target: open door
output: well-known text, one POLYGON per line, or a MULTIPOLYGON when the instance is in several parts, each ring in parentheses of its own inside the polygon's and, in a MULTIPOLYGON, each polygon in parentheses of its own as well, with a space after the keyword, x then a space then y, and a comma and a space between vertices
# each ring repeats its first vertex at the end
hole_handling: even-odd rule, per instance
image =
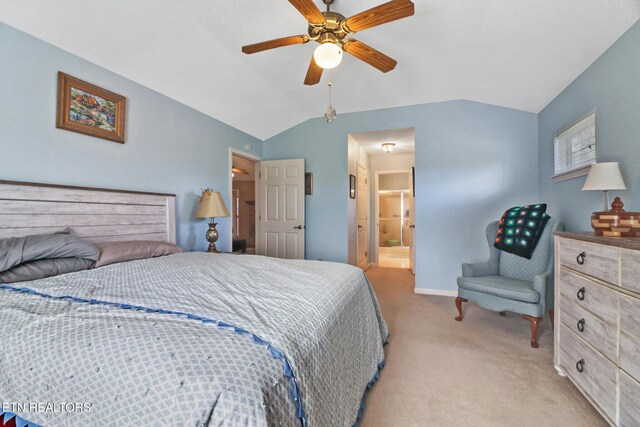
POLYGON ((291 160, 282 160, 264 161, 260 162, 259 183, 260 200, 259 221, 259 230, 260 236, 258 254, 279 258, 294 259, 305 259, 305 216, 304 201, 305 193, 304 189, 305 175, 304 159, 293 159, 291 160))
POLYGON ((368 237, 369 233, 368 216, 368 189, 367 170, 360 164, 358 164, 357 179, 357 244, 358 258, 357 263, 358 267, 365 269, 369 266, 368 251, 368 237))

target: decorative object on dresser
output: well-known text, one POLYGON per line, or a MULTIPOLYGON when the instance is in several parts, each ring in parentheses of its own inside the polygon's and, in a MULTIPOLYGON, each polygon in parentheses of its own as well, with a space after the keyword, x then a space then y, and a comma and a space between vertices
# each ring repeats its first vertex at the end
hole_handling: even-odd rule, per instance
POLYGON ((454 300, 458 311, 457 322, 463 319, 462 302, 472 301, 486 309, 498 312, 503 316, 505 311, 520 313, 522 317, 530 322, 531 330, 531 347, 538 348, 537 336, 544 314, 548 312, 553 326, 553 292, 554 286, 553 265, 553 232, 563 229, 563 225, 553 220, 548 220, 530 260, 501 250, 494 246, 499 227, 499 221, 491 222, 485 231, 490 251, 490 259, 484 263, 462 265, 462 277, 458 277, 458 297, 454 300))
POLYGON ((556 269, 556 318, 559 322, 554 335, 554 364, 560 374, 568 376, 571 380, 612 426, 640 426, 640 331, 637 326, 640 320, 640 238, 605 238, 586 233, 558 232, 555 237, 556 269))
POLYGON ((206 233, 206 238, 209 243, 208 252, 215 253, 219 253, 216 247, 216 243, 219 234, 216 227, 215 217, 226 217, 230 215, 222 197, 219 192, 215 192, 211 189, 204 189, 199 199, 199 204, 196 213, 196 218, 210 218, 209 228, 206 233))
POLYGON ((600 212, 593 212, 591 218, 591 223, 596 235, 610 237, 635 237, 640 236, 640 212, 626 212, 623 208, 624 205, 618 196, 615 198, 609 211, 609 203, 608 190, 627 190, 621 173, 618 162, 607 162, 605 163, 595 163, 592 165, 582 190, 586 191, 593 190, 604 191, 604 210, 600 212))
POLYGON ((125 143, 126 98, 122 96, 66 74, 59 71, 58 79, 57 116, 56 127, 75 132, 120 143, 125 143))

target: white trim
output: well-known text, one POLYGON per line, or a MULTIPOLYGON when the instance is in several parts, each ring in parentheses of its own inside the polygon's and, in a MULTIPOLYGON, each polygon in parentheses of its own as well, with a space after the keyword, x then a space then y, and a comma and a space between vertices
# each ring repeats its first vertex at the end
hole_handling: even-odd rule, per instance
MULTIPOLYGON (((370 229, 371 231, 370 220, 370 189, 369 178, 370 176, 369 171, 365 164, 361 163, 359 158, 356 162, 356 182, 358 182, 361 166, 365 173, 365 199, 366 227, 365 234, 366 232, 367 250, 366 263, 364 270, 368 269, 370 266, 371 254, 370 229)), ((360 189, 359 183, 357 183, 356 200, 356 266, 359 266, 359 239, 357 226, 359 225, 359 195, 357 194, 360 189)))
MULTIPOLYGON (((228 183, 229 197, 232 198, 233 188, 233 180, 231 174, 231 170, 233 166, 233 154, 252 160, 256 162, 256 167, 259 168, 259 162, 263 160, 262 158, 254 154, 248 153, 229 146, 229 165, 228 170, 228 183)), ((260 237, 258 215, 255 215, 256 227, 256 234, 255 238, 256 250, 259 246, 259 235, 260 237)), ((232 227, 230 227, 228 235, 229 250, 231 253, 233 246, 233 236, 232 227)), ((255 185, 256 187, 256 209, 260 206, 258 202, 259 179, 256 173, 255 185)))
POLYGON ((414 293, 416 294, 420 294, 438 296, 457 297, 458 295, 458 291, 456 290, 444 290, 436 289, 418 288, 414 288, 414 293))
POLYGON ((588 175, 592 164, 590 164, 572 170, 561 173, 551 176, 552 182, 559 182, 575 178, 586 175, 588 175))

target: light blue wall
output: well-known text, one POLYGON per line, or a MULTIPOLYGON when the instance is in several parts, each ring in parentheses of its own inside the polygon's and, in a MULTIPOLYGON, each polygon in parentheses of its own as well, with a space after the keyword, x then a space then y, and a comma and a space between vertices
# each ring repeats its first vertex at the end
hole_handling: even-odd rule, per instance
MULTIPOLYGON (((219 191, 229 201, 229 146, 241 149, 247 144, 253 145, 253 154, 262 155, 262 142, 238 130, 111 72, 1 23, 0 25, 0 179, 114 188, 173 193, 177 194, 177 242, 185 249, 205 249, 204 236, 207 226, 205 220, 194 220, 193 215, 198 193, 202 188, 211 187, 219 191), (123 145, 55 128, 57 74, 59 70, 127 97, 127 142, 123 145)), ((219 228, 221 232, 220 249, 229 250, 227 240, 230 233, 229 218, 221 218, 219 228)))
POLYGON ((307 258, 346 262, 348 258, 347 226, 348 222, 348 203, 356 202, 348 198, 347 141, 348 133, 415 127, 416 133, 415 161, 416 173, 416 287, 443 290, 454 290, 462 261, 481 261, 489 253, 483 231, 487 223, 499 217, 504 210, 514 205, 538 202, 538 184, 537 115, 529 113, 466 101, 448 102, 339 115, 335 122, 328 124, 322 119, 310 119, 264 142, 264 156, 269 159, 302 158, 306 159, 306 170, 314 173, 314 194, 306 197, 307 258))
POLYGON ((591 212, 602 209, 602 192, 581 191, 585 176, 553 184, 550 178, 553 174, 554 161, 553 146, 554 135, 591 110, 596 109, 597 162, 619 161, 628 191, 611 192, 611 197, 620 196, 625 204, 625 210, 640 211, 640 21, 636 24, 557 97, 539 114, 539 152, 540 172, 539 183, 541 200, 549 202, 556 214, 565 224, 568 230, 579 231, 591 230, 590 221, 591 212))

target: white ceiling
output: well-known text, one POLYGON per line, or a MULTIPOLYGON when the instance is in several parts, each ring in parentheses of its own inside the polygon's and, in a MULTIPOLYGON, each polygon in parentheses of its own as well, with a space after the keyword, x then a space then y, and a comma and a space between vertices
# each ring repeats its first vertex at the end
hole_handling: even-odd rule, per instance
MULTIPOLYGON (((306 20, 285 0, 188 0, 121 0, 99 1, 73 0, 0 0, 0 20, 157 91, 264 140, 309 118, 322 116, 328 103, 326 72, 321 84, 309 88, 302 84, 314 45, 291 46, 248 56, 241 53, 241 46, 278 37, 306 33, 306 20)), ((538 112, 640 18, 640 0, 416 0, 416 16, 357 33, 358 39, 398 60, 397 68, 386 75, 348 55, 334 73, 334 108, 341 113, 457 99, 466 99, 530 111, 538 112)), ((333 9, 348 16, 377 5, 385 0, 336 0, 333 9)))
POLYGON ((394 151, 390 154, 409 154, 415 152, 415 128, 404 128, 402 129, 394 129, 378 131, 350 133, 350 136, 356 140, 365 153, 372 155, 380 155, 385 154, 382 150, 381 145, 388 142, 396 144, 394 151))

